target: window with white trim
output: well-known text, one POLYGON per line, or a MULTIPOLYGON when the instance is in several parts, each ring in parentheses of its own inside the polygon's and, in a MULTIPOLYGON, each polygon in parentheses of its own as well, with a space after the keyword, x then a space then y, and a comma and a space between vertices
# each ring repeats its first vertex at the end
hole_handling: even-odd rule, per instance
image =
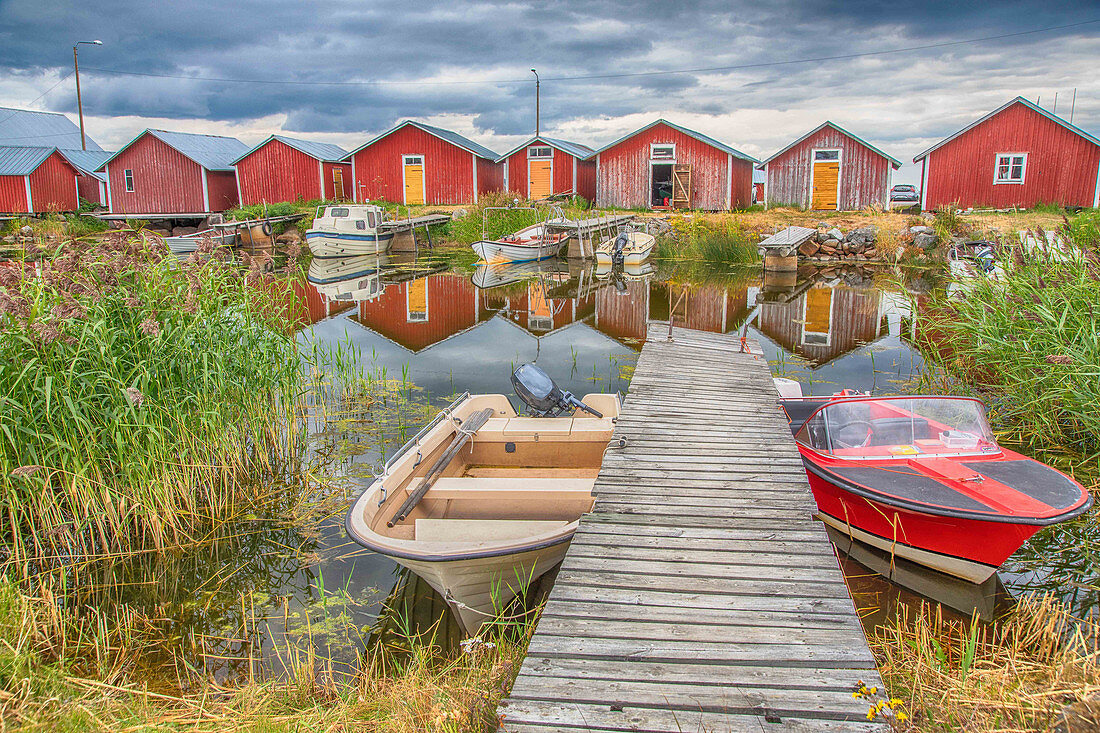
POLYGON ((998 154, 996 158, 995 178, 994 184, 1023 184, 1026 172, 1027 153, 1023 154, 998 154))
POLYGON ((552 158, 552 148, 547 146, 545 147, 532 147, 528 148, 528 159, 547 159, 552 158))
POLYGON ((834 149, 832 150, 814 150, 814 160, 820 162, 839 161, 840 154, 839 150, 834 149))
POLYGON ((128 192, 134 192, 134 180, 133 173, 132 169, 124 169, 125 191, 128 192))
POLYGON ((675 144, 663 144, 651 143, 650 150, 650 156, 651 160, 675 160, 676 154, 675 144))
POLYGON ((403 157, 404 165, 423 165, 423 156, 419 155, 405 155, 403 157))

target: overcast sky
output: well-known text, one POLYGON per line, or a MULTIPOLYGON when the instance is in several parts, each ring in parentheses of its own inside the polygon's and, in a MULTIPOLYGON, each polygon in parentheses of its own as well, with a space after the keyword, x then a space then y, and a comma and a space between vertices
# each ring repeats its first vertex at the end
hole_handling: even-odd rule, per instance
POLYGON ((1073 123, 1100 134, 1100 21, 1100 2, 871 2, 867 0, 781 0, 774 2, 615 0, 429 3, 412 0, 354 1, 319 4, 279 0, 213 0, 129 3, 112 0, 0 0, 0 105, 76 113, 71 46, 77 40, 103 39, 103 47, 80 46, 82 92, 88 133, 107 149, 115 149, 146 127, 233 135, 252 145, 275 131, 355 147, 404 118, 414 118, 456 130, 501 153, 534 134, 534 66, 542 77, 542 128, 545 133, 598 147, 660 116, 700 131, 762 159, 828 118, 907 163, 895 180, 917 182, 913 155, 1019 94, 1036 100, 1068 118, 1073 90, 1077 89, 1073 123), (1011 34, 1070 24, 1074 27, 936 48, 827 60, 822 57, 863 54, 1011 34), (732 66, 740 69, 663 74, 650 72, 732 66))

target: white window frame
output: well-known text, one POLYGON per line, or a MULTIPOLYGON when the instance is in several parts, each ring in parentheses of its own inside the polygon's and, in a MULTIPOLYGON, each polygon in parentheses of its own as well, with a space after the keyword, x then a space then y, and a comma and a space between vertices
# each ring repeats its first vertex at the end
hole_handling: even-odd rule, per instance
POLYGON ((133 169, 124 169, 124 188, 126 192, 134 192, 134 178, 133 169))
POLYGON ((650 143, 650 161, 662 164, 669 163, 675 164, 677 159, 676 143, 650 143), (670 157, 655 157, 655 151, 659 148, 670 148, 672 153, 670 157))
POLYGON ((1028 153, 997 153, 995 158, 994 175, 993 185, 1009 184, 1007 185, 1022 185, 1026 179, 1028 153), (1002 159, 1007 159, 1010 175, 1014 164, 1013 160, 1018 158, 1021 159, 1021 175, 1019 179, 999 179, 999 173, 1002 159))
POLYGON ((527 148, 527 154, 528 160, 538 160, 553 159, 553 150, 551 146, 531 146, 527 148), (536 154, 541 152, 546 151, 546 155, 536 154))
POLYGON ((426 165, 424 160, 425 156, 422 154, 402 154, 402 190, 403 204, 409 205, 407 200, 406 167, 410 165, 420 165, 422 168, 422 181, 425 205, 427 202, 426 177, 426 165), (409 158, 419 159, 420 163, 410 163, 409 158))
POLYGON ((842 189, 843 179, 843 148, 811 148, 811 160, 809 186, 807 192, 806 206, 807 210, 812 210, 813 202, 812 195, 814 183, 814 170, 817 162, 828 163, 838 163, 837 199, 835 211, 842 211, 841 204, 843 193, 842 189), (836 160, 827 160, 817 161, 816 156, 818 152, 824 152, 826 151, 833 151, 837 152, 837 156, 836 160))

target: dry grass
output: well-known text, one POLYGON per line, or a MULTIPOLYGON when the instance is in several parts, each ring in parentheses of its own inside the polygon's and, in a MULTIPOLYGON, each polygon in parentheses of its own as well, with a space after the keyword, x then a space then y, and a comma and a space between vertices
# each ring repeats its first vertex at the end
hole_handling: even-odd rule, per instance
MULTIPOLYGON (((909 731, 1042 731, 1059 722, 1068 706, 1069 714, 1086 718, 1100 709, 1096 696, 1100 693, 1100 669, 1097 665, 1097 623, 1072 618, 1059 602, 1050 597, 1026 597, 1012 614, 988 624, 945 618, 939 606, 923 605, 918 609, 903 611, 893 623, 882 627, 872 644, 885 684, 910 713, 909 731)), ((1070 732, 1092 730, 1096 727, 1069 727, 1070 732)))

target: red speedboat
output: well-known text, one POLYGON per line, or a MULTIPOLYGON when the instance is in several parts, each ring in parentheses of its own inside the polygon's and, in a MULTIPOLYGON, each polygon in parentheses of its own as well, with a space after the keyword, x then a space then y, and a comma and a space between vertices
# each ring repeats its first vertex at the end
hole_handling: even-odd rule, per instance
POLYGON ((998 446, 987 423, 984 404, 974 398, 934 396, 872 397, 846 391, 831 397, 802 397, 781 399, 802 457, 822 521, 851 537, 909 560, 978 584, 990 577, 1010 555, 1043 526, 1073 518, 1087 511, 1093 500, 1080 484, 1053 468, 998 446))

